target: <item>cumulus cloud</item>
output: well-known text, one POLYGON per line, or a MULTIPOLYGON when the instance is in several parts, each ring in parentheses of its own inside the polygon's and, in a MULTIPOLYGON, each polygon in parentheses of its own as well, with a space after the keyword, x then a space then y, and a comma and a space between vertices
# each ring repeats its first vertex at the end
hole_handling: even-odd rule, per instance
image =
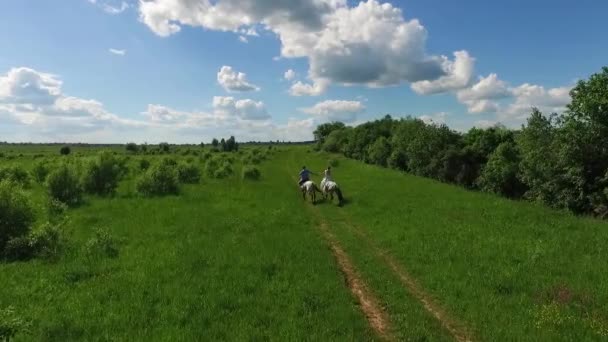
POLYGON ((123 142, 127 140, 142 142, 152 142, 167 141, 188 143, 214 137, 234 135, 240 140, 282 140, 289 141, 310 140, 317 122, 313 118, 301 119, 291 118, 285 123, 279 124, 273 122, 263 102, 250 99, 236 99, 232 97, 217 96, 213 98, 210 112, 180 110, 158 104, 150 104, 142 114, 142 120, 135 120, 121 117, 108 111, 100 101, 71 96, 63 93, 61 80, 55 75, 38 71, 28 68, 13 68, 0 77, 0 121, 3 127, 15 127, 3 138, 13 141, 25 141, 46 142, 50 141, 83 142, 123 142))
POLYGON ((124 56, 126 54, 126 50, 122 49, 123 50, 119 49, 110 48, 109 51, 110 53, 115 55, 124 56))
POLYGON ((249 99, 236 100, 235 98, 231 97, 215 96, 213 99, 213 107, 216 114, 221 117, 237 117, 246 120, 260 120, 269 119, 270 117, 263 102, 249 99))
POLYGON ((260 88, 252 84, 247 81, 246 74, 241 72, 236 72, 232 67, 228 66, 222 66, 217 75, 217 80, 220 85, 227 91, 231 92, 237 92, 256 91, 260 89, 260 88))
POLYGON ((299 81, 295 82, 290 88, 289 93, 293 96, 316 96, 320 95, 326 91, 328 84, 326 81, 322 80, 312 84, 306 83, 299 81))
POLYGON ((339 121, 347 123, 351 123, 355 121, 358 115, 365 110, 365 106, 359 101, 331 100, 325 100, 327 101, 320 102, 311 107, 299 109, 303 112, 314 116, 318 121, 339 121))
POLYGON ((290 69, 288 69, 284 74, 284 79, 288 81, 294 80, 296 76, 296 72, 294 70, 290 69))
POLYGON ((451 62, 447 57, 442 56, 443 61, 442 64, 444 75, 435 80, 425 80, 414 82, 411 86, 414 91, 419 94, 427 95, 459 90, 469 86, 472 80, 474 69, 475 59, 470 56, 467 51, 458 51, 454 53, 455 60, 451 62))
POLYGON ((61 87, 62 83, 55 75, 39 72, 29 68, 21 67, 19 68, 11 68, 5 76, 0 76, 0 103, 27 104, 31 104, 35 106, 52 104, 61 94, 61 87))
POLYGON ((328 84, 335 83, 346 85, 364 85, 372 87, 395 85, 405 82, 432 81, 444 76, 449 78, 442 80, 442 86, 451 89, 467 81, 462 74, 461 65, 471 60, 460 61, 469 55, 464 52, 458 52, 455 61, 450 61, 445 57, 434 56, 426 53, 427 32, 417 19, 406 20, 401 10, 388 3, 371 0, 360 2, 356 7, 349 7, 346 0, 280 1, 262 0, 204 0, 200 1, 178 0, 154 0, 139 2, 140 20, 159 36, 167 36, 178 32, 182 25, 197 26, 213 30, 230 31, 240 34, 243 30, 258 25, 276 34, 281 42, 281 56, 287 58, 306 57, 309 62, 309 74, 312 84, 295 83, 290 92, 297 95, 317 95, 325 90, 328 84))
POLYGON ((571 89, 570 87, 562 87, 546 89, 545 87, 526 83, 510 90, 514 97, 514 101, 503 111, 499 113, 502 118, 515 119, 523 119, 527 117, 531 111, 531 107, 536 107, 543 112, 554 113, 559 113, 564 111, 566 106, 571 100, 569 93, 571 89))
POLYGON ((247 37, 246 37, 242 35, 240 35, 238 39, 239 39, 240 42, 244 43, 248 43, 248 41, 247 37))

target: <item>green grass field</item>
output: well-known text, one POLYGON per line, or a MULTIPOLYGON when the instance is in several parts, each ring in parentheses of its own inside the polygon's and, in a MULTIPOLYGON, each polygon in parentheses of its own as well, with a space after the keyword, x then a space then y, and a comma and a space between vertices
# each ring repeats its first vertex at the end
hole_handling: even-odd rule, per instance
MULTIPOLYGON (((461 333, 476 341, 600 341, 608 339, 608 224, 597 220, 581 218, 528 203, 515 202, 330 155, 315 153, 304 146, 281 148, 259 166, 263 177, 258 181, 241 180, 239 166, 233 176, 222 180, 203 178, 199 185, 182 185, 181 195, 156 198, 143 198, 135 193, 135 172, 131 172, 111 199, 87 195, 85 204, 68 211, 69 250, 57 261, 0 262, 0 309, 12 306, 20 317, 32 323, 28 332, 17 334, 17 341, 121 340, 191 340, 353 341, 380 340, 443 341, 462 339, 461 333), (320 174, 330 158, 339 161, 333 172, 347 199, 343 207, 323 201, 315 206, 303 201, 294 182, 302 163, 320 174), (371 326, 333 251, 334 244, 339 244, 371 296, 375 297, 387 320, 387 334, 378 334, 371 326), (120 241, 118 258, 91 259, 84 256, 83 247, 96 228, 105 228, 120 241), (416 283, 419 293, 407 286, 397 269, 416 283)), ((23 156, 0 161, 32 168, 34 154, 58 154, 52 150, 12 149, 23 156)), ((41 209, 47 196, 39 184, 27 190, 41 209)), ((131 165, 140 157, 132 156, 131 165)))

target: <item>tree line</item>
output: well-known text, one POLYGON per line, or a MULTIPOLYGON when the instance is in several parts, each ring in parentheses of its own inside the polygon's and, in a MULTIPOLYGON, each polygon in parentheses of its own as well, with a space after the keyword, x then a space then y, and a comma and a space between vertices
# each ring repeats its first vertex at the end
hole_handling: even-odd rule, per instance
POLYGON ((382 119, 349 128, 340 122, 321 124, 314 132, 317 149, 342 154, 347 157, 466 187, 498 194, 510 198, 537 201, 556 208, 564 208, 576 213, 593 214, 604 218, 608 216, 608 66, 588 79, 579 81, 570 93, 571 101, 564 113, 547 115, 533 107, 527 122, 518 129, 509 129, 501 125, 485 129, 473 128, 465 133, 456 132, 444 124, 427 124, 413 117, 394 119, 388 115, 382 119))

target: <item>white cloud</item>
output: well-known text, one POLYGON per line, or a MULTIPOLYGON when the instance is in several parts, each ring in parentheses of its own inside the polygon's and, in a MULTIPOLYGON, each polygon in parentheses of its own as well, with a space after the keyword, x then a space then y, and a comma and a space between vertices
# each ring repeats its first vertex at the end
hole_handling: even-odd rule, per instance
POLYGON ((339 121, 347 123, 353 122, 357 119, 357 115, 365 110, 365 106, 359 101, 329 100, 320 102, 311 107, 299 109, 303 112, 312 115, 319 121, 339 121))
POLYGON ((87 0, 91 3, 97 6, 107 13, 113 15, 120 14, 126 10, 131 6, 126 2, 122 0, 119 4, 118 1, 100 0, 87 0))
POLYGON ((569 93, 571 89, 570 87, 562 87, 546 89, 542 86, 536 85, 532 85, 527 83, 512 89, 511 90, 515 100, 505 110, 500 112, 499 116, 504 119, 517 119, 524 120, 530 113, 532 107, 536 107, 543 112, 548 113, 560 113, 564 111, 566 106, 571 100, 569 93))
POLYGON ((269 119, 270 117, 263 102, 249 99, 236 100, 235 98, 231 97, 215 96, 213 99, 213 103, 214 113, 220 117, 237 117, 244 120, 262 120, 269 119))
POLYGON ((320 95, 326 91, 327 87, 327 82, 323 80, 319 81, 312 84, 309 84, 298 81, 291 86, 289 93, 293 96, 316 96, 320 95))
POLYGON ((401 10, 388 3, 383 4, 375 0, 367 0, 354 7, 348 7, 346 0, 281 1, 237 0, 197 1, 183 0, 155 0, 139 2, 140 20, 159 36, 167 36, 178 32, 182 25, 197 26, 213 30, 230 31, 240 34, 245 30, 257 25, 275 33, 281 42, 281 56, 287 58, 306 57, 309 62, 309 77, 313 84, 296 83, 291 93, 298 95, 319 95, 332 83, 347 85, 364 85, 372 87, 395 85, 405 82, 432 81, 447 74, 448 78, 441 81, 450 89, 467 82, 460 73, 460 59, 452 62, 443 57, 428 55, 425 51, 427 32, 417 19, 405 20, 401 10))
POLYGON ((61 87, 62 83, 56 75, 41 72, 28 68, 13 68, 4 75, 0 75, 0 127, 11 127, 10 134, 3 134, 3 139, 11 141, 56 142, 123 142, 127 141, 150 142, 169 141, 179 143, 190 143, 194 141, 209 140, 213 137, 235 135, 239 141, 256 140, 280 140, 291 141, 310 140, 317 121, 312 118, 302 120, 291 118, 285 124, 277 124, 272 121, 263 102, 250 99, 236 99, 232 97, 214 97, 211 112, 188 111, 180 110, 157 104, 150 104, 142 114, 143 120, 134 120, 121 117, 108 111, 101 102, 91 99, 85 99, 64 94, 61 87))
POLYGON ((240 35, 238 39, 239 39, 240 42, 244 43, 248 43, 248 41, 247 37, 246 37, 242 35, 240 35))
POLYGON ((170 108, 161 105, 149 104, 147 110, 141 113, 143 115, 153 122, 166 123, 174 123, 183 118, 187 115, 186 113, 174 110, 170 108))
POLYGON ((414 91, 419 94, 427 95, 459 90, 469 86, 472 80, 474 69, 475 59, 470 56, 467 51, 458 51, 454 53, 455 60, 451 62, 447 57, 442 56, 443 61, 442 65, 445 75, 435 80, 425 80, 414 82, 411 86, 414 91))
POLYGON ((237 72, 229 66, 222 66, 217 75, 217 81, 225 90, 230 91, 238 92, 255 91, 259 90, 260 88, 248 82, 246 78, 246 74, 241 72, 237 72))
POLYGON ((123 50, 119 49, 110 48, 108 51, 112 54, 116 55, 123 56, 126 54, 126 50, 122 49, 123 50))
POLYGON ((288 69, 284 74, 284 79, 289 81, 293 80, 297 76, 295 71, 291 69, 288 69))
POLYGON ((474 100, 468 101, 466 103, 468 107, 468 112, 473 114, 486 113, 494 113, 499 111, 500 107, 496 102, 489 100, 474 100))

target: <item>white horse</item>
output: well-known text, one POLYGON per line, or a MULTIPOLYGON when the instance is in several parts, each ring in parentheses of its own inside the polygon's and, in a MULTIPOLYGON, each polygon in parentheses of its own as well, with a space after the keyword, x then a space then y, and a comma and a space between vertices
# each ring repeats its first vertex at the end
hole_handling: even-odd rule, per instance
POLYGON ((300 185, 300 187, 302 194, 304 200, 306 200, 306 195, 307 193, 310 197, 312 202, 314 205, 316 202, 316 192, 322 193, 313 181, 309 180, 300 185))
POLYGON ((333 197, 334 193, 337 195, 340 207, 343 203, 343 199, 344 201, 343 195, 337 183, 331 180, 324 179, 321 183, 321 189, 325 199, 329 194, 330 198, 330 201, 333 201, 333 197))

